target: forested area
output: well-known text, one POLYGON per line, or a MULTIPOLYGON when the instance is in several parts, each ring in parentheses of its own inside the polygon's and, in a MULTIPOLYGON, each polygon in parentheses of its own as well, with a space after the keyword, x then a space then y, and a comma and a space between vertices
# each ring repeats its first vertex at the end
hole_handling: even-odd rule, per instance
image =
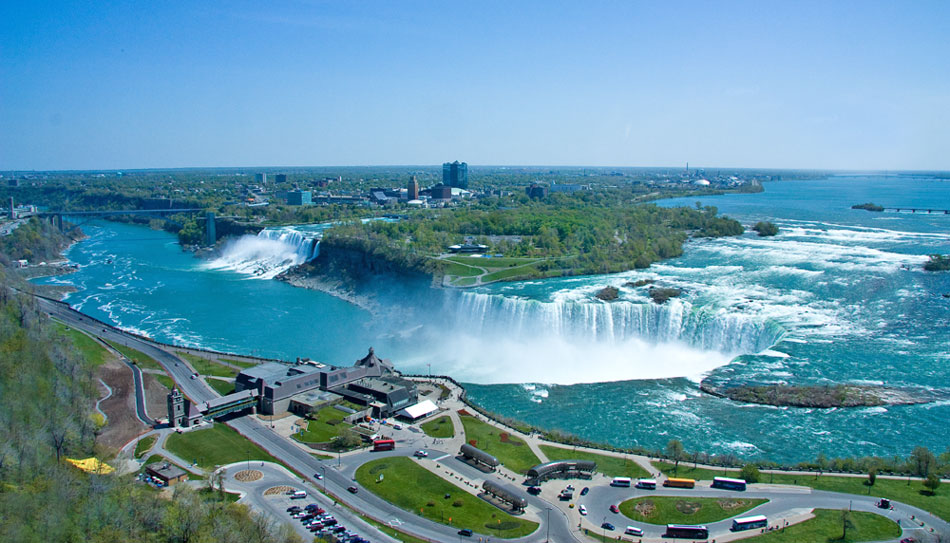
MULTIPOLYGON (((535 266, 541 275, 607 273, 647 267, 653 262, 682 254, 682 245, 689 235, 700 237, 715 237, 741 234, 744 228, 735 220, 718 216, 716 208, 666 208, 653 205, 618 205, 567 197, 553 199, 549 202, 527 202, 521 206, 492 208, 488 205, 461 209, 421 212, 400 221, 350 222, 327 231, 323 246, 360 246, 363 250, 393 261, 422 263, 428 257, 444 253, 449 245, 460 243, 468 237, 489 247, 488 252, 509 257, 531 257, 548 259, 535 266)), ((430 270, 432 263, 417 268, 430 270)))
POLYGON ((151 542, 268 542, 299 541, 298 537, 277 527, 265 518, 251 513, 245 506, 231 503, 214 492, 199 492, 178 484, 172 498, 163 497, 155 490, 135 481, 132 476, 86 474, 65 463, 64 458, 83 458, 100 453, 95 441, 103 420, 92 414, 97 395, 93 363, 84 359, 66 338, 57 334, 31 297, 17 293, 9 287, 15 279, 0 268, 0 533, 4 542, 101 542, 128 541, 151 542))
POLYGON ((69 243, 71 239, 49 223, 34 217, 27 220, 8 235, 0 237, 0 265, 9 266, 12 261, 26 259, 33 263, 58 259, 60 253, 69 243))

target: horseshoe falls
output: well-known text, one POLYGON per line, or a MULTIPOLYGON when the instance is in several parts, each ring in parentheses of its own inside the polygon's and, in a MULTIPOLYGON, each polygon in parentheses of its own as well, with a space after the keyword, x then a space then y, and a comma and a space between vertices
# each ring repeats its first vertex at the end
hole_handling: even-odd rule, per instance
MULTIPOLYGON (((302 356, 337 364, 350 364, 370 346, 408 373, 446 373, 465 383, 471 400, 498 414, 615 445, 663 448, 672 437, 682 440, 687 450, 782 461, 812 460, 818 455, 906 455, 918 444, 943 452, 950 444, 944 434, 950 403, 851 409, 802 409, 740 404, 700 393, 696 382, 704 378, 723 384, 768 383, 815 384, 866 383, 950 389, 950 278, 950 273, 923 272, 928 253, 950 253, 950 216, 851 210, 850 205, 871 201, 886 206, 950 209, 950 181, 922 175, 841 176, 805 181, 766 183, 764 193, 711 196, 701 200, 749 227, 762 219, 779 225, 780 235, 763 239, 751 232, 732 238, 689 240, 682 256, 626 273, 495 284, 467 290, 446 290, 398 281, 378 281, 360 295, 372 300, 373 312, 329 295, 265 279, 316 254, 313 242, 324 225, 285 227, 234 240, 209 262, 181 251, 173 237, 139 227, 103 222, 83 226, 89 238, 74 245, 66 256, 81 267, 75 274, 40 280, 77 287, 65 300, 85 313, 164 341, 288 359, 302 356), (660 305, 650 300, 649 286, 679 288, 683 294, 660 305), (607 285, 618 288, 618 299, 605 303, 594 296, 607 285)), ((662 201, 658 205, 695 205, 695 199, 662 201)))

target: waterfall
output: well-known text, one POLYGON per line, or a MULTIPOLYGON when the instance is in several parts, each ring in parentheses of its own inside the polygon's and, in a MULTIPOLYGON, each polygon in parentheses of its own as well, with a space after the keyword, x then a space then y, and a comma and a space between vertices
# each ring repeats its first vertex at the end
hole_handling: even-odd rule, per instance
POLYGON ((486 293, 460 292, 447 299, 447 304, 457 305, 454 313, 457 326, 479 335, 502 333, 511 337, 558 337, 570 340, 585 340, 603 343, 621 343, 635 338, 651 343, 679 343, 693 348, 735 355, 765 351, 782 337, 784 329, 776 323, 740 313, 695 306, 686 301, 674 298, 663 305, 622 301, 607 303, 592 301, 556 301, 546 302, 486 293))
POLYGON ((255 236, 246 235, 228 242, 224 247, 218 257, 207 264, 207 268, 229 270, 262 279, 270 279, 292 267, 306 262, 316 257, 319 252, 319 232, 302 230, 294 227, 266 228, 255 236))

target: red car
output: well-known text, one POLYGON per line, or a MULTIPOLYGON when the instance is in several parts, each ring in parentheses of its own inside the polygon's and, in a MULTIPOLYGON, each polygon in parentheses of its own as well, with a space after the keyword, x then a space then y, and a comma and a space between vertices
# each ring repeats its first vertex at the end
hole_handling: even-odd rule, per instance
POLYGON ((610 512, 615 513, 619 513, 619 509, 617 505, 614 504, 609 507, 610 512))

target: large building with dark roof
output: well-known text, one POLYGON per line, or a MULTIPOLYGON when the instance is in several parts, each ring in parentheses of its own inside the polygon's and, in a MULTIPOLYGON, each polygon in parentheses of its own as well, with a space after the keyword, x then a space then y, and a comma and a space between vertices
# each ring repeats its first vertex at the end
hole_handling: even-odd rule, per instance
POLYGON ((372 414, 377 417, 389 417, 401 409, 416 404, 418 397, 416 385, 411 381, 401 378, 388 360, 378 358, 371 347, 368 354, 350 367, 338 367, 307 361, 291 365, 276 363, 267 363, 243 370, 235 380, 235 392, 254 390, 259 392, 259 412, 270 415, 283 413, 289 411, 292 402, 299 406, 295 411, 316 400, 306 393, 317 389, 341 396, 355 403, 372 408, 372 414))

